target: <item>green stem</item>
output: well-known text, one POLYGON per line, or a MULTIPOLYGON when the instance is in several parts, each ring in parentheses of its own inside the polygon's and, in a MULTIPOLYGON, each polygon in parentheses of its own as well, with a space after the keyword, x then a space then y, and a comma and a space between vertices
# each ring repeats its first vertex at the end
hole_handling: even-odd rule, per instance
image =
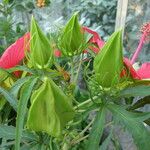
POLYGON ((74 81, 74 62, 72 57, 71 62, 71 83, 75 82, 74 81))
POLYGON ((90 128, 93 123, 95 119, 94 117, 89 124, 83 129, 85 130, 81 130, 83 131, 79 133, 74 139, 74 141, 73 139, 71 143, 73 143, 77 140, 82 137, 85 132, 90 128))
MULTIPOLYGON (((74 109, 78 109, 78 108, 90 103, 91 101, 92 103, 91 97, 90 99, 87 100, 81 103, 74 107, 74 109)), ((97 97, 98 96, 94 96, 92 99, 95 100, 97 97)))
POLYGON ((75 82, 76 84, 78 79, 79 73, 81 68, 83 55, 82 55, 80 60, 78 61, 80 61, 79 64, 76 76, 75 77, 75 82))
POLYGON ((105 126, 105 128, 111 125, 112 125, 113 121, 108 122, 105 126))
POLYGON ((72 143, 71 144, 71 145, 75 145, 76 144, 89 137, 89 135, 87 135, 77 140, 72 143))

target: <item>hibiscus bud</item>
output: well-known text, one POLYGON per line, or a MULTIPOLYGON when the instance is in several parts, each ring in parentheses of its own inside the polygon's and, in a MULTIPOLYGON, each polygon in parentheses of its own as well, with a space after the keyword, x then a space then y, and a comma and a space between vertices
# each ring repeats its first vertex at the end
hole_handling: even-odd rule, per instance
POLYGON ((35 131, 43 131, 47 133, 52 136, 56 137, 60 137, 62 132, 62 130, 66 124, 66 123, 72 119, 74 115, 74 111, 71 105, 70 99, 66 96, 63 92, 51 79, 45 78, 42 85, 34 92, 31 98, 31 106, 30 106, 28 118, 27 123, 27 127, 35 131))
POLYGON ((34 18, 32 16, 31 27, 31 37, 30 46, 31 50, 30 55, 30 61, 32 65, 36 68, 42 69, 43 68, 47 68, 51 66, 53 62, 53 50, 50 44, 48 39, 47 38, 40 29, 36 22, 34 18))
POLYGON ((60 35, 59 44, 58 42, 59 49, 61 49, 63 55, 66 56, 72 56, 82 53, 83 50, 85 49, 86 45, 84 34, 80 25, 78 21, 78 15, 76 12, 71 18, 65 27, 63 31, 61 37, 60 35))
POLYGON ((122 32, 120 31, 116 31, 118 32, 113 33, 109 40, 107 42, 95 58, 94 61, 94 67, 96 78, 96 79, 101 86, 106 87, 110 87, 116 85, 120 80, 120 74, 123 68, 123 64, 122 47, 122 32))

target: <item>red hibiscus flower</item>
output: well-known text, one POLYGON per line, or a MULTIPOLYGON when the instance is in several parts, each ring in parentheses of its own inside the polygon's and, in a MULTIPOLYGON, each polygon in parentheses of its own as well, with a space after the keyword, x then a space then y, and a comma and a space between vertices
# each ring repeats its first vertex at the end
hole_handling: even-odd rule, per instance
MULTIPOLYGON (((144 43, 150 39, 149 36, 150 38, 150 23, 147 23, 143 25, 141 29, 142 35, 140 39, 139 44, 133 56, 130 61, 128 58, 123 58, 123 60, 124 64, 127 69, 128 71, 129 69, 130 74, 133 79, 140 79, 138 80, 146 79, 150 79, 150 62, 143 63, 139 69, 137 70, 134 69, 132 65, 134 64, 136 60, 142 49, 144 43)), ((84 26, 84 30, 85 30, 90 33, 94 35, 93 36, 90 40, 91 43, 93 43, 97 44, 98 48, 94 49, 90 49, 92 50, 96 53, 98 53, 101 48, 102 48, 105 43, 99 37, 98 33, 95 32, 85 27, 84 26)), ((125 71, 124 69, 121 73, 121 77, 125 76, 126 75, 127 75, 126 69, 125 71)))
POLYGON ((0 59, 0 68, 7 69, 14 67, 20 63, 25 56, 25 51, 28 50, 29 50, 29 40, 30 36, 29 33, 27 33, 22 37, 17 40, 17 41, 7 48, 3 54, 0 59))
POLYGON ((127 67, 129 68, 131 76, 136 79, 150 79, 150 62, 143 63, 139 69, 137 70, 135 70, 132 66, 132 64, 134 64, 140 53, 145 42, 149 40, 150 36, 150 22, 147 22, 149 23, 145 23, 142 27, 141 30, 142 34, 140 40, 139 39, 139 44, 132 58, 131 57, 131 61, 127 60, 129 59, 124 58, 124 62, 127 67))
POLYGON ((83 27, 83 30, 91 34, 92 34, 92 36, 89 41, 89 43, 93 44, 96 46, 91 46, 89 47, 93 52, 98 53, 100 49, 104 46, 105 42, 101 39, 97 32, 94 31, 86 27, 83 27))

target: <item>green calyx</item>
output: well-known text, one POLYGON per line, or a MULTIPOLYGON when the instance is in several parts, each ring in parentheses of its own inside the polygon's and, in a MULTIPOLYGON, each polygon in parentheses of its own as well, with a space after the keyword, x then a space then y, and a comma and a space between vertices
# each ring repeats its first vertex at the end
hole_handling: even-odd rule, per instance
POLYGON ((35 67, 36 68, 40 69, 47 68, 51 66, 53 62, 53 50, 50 44, 48 39, 47 38, 43 33, 36 22, 34 18, 32 17, 31 25, 31 29, 30 34, 31 34, 30 47, 30 53, 29 58, 30 56, 30 61, 31 65, 35 67))
POLYGON ((43 131, 47 133, 52 136, 56 137, 60 137, 62 133, 63 128, 64 128, 68 121, 72 120, 73 116, 74 116, 74 112, 73 108, 70 103, 70 100, 56 84, 50 79, 46 78, 47 79, 44 79, 43 83, 33 94, 31 98, 31 106, 30 106, 28 118, 27 123, 27 127, 35 131, 43 131))
POLYGON ((86 41, 84 35, 84 34, 80 25, 78 21, 78 13, 75 13, 68 22, 63 31, 60 37, 58 45, 59 45, 60 50, 61 50, 63 55, 66 56, 72 56, 82 53, 83 49, 84 50, 86 46, 86 41))
POLYGON ((97 82, 102 86, 105 87, 110 87, 114 86, 120 82, 120 75, 123 68, 123 63, 122 46, 122 31, 116 31, 118 32, 114 32, 110 38, 102 49, 95 58, 94 61, 94 69, 96 77, 97 82))

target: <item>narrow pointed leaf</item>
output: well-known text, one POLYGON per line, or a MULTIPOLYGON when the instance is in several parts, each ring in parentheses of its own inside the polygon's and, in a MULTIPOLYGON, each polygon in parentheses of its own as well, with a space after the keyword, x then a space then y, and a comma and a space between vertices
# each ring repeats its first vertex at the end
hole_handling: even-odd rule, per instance
POLYGON ((16 112, 17 110, 17 100, 12 93, 8 92, 8 91, 1 87, 0 88, 0 95, 1 93, 13 108, 16 112))
POLYGON ((20 150, 20 144, 23 128, 24 124, 24 120, 27 108, 27 104, 29 99, 32 92, 32 90, 34 86, 37 81, 37 78, 32 79, 34 78, 30 79, 22 88, 20 97, 18 105, 17 115, 16 124, 16 130, 15 145, 15 150, 20 150))
MULTIPOLYGON (((0 133, 0 138, 4 138, 8 140, 11 140, 9 139, 14 140, 15 138, 15 132, 16 128, 14 126, 0 125, 0 131, 1 135, 0 133)), ((23 131, 22 135, 22 139, 25 140, 29 140, 33 141, 33 140, 37 141, 38 140, 38 136, 37 136, 34 134, 28 131, 23 131)))
POLYGON ((13 94, 16 99, 18 95, 18 93, 20 89, 23 85, 25 83, 32 77, 29 76, 27 77, 25 77, 17 80, 13 85, 10 90, 10 94, 11 92, 13 94))
POLYGON ((127 109, 129 110, 134 110, 145 106, 146 105, 150 104, 150 96, 146 96, 148 97, 145 97, 139 100, 131 106, 127 109))
POLYGON ((106 139, 104 141, 100 147, 100 149, 98 150, 107 150, 109 148, 107 148, 111 140, 113 133, 112 135, 112 130, 114 129, 111 129, 110 133, 106 139))
POLYGON ((125 127, 131 134, 138 149, 141 150, 149 150, 150 144, 150 132, 144 125, 142 121, 146 118, 150 116, 147 116, 147 113, 145 118, 144 115, 140 115, 138 116, 137 114, 126 111, 125 109, 115 104, 110 104, 106 106, 108 107, 108 109, 113 113, 113 117, 117 120, 119 120, 119 124, 120 123, 125 126, 125 127))
POLYGON ((93 150, 91 149, 95 150, 98 150, 99 148, 99 144, 103 133, 105 121, 105 107, 103 106, 102 105, 99 111, 93 124, 92 129, 91 129, 89 138, 88 143, 86 149, 89 150, 93 150))
POLYGON ((138 86, 125 88, 124 90, 120 91, 119 96, 122 97, 129 97, 144 96, 149 96, 150 94, 150 86, 146 85, 140 85, 138 86))
POLYGON ((32 69, 31 69, 24 65, 20 66, 17 66, 7 70, 11 73, 15 71, 22 71, 27 72, 31 74, 35 74, 35 71, 32 69))

